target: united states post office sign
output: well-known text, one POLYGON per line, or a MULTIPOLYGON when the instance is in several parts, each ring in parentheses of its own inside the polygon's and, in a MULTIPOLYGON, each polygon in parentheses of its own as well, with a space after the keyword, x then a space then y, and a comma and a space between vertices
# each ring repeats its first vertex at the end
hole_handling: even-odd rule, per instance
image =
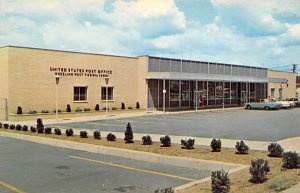
POLYGON ((75 68, 68 68, 54 67, 50 67, 50 72, 53 72, 54 76, 71 77, 108 77, 112 74, 112 70, 98 69, 93 69, 75 68))

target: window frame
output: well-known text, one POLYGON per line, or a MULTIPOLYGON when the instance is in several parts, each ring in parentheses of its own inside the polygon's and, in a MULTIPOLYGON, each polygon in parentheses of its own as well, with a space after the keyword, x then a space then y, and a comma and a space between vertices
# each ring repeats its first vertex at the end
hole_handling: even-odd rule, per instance
POLYGON ((110 99, 109 95, 108 95, 107 99, 108 97, 108 101, 114 101, 114 86, 101 86, 101 92, 100 97, 101 97, 101 101, 106 101, 106 95, 102 94, 105 92, 106 94, 106 87, 108 90, 108 93, 112 93, 111 94, 112 96, 110 99), (110 89, 112 89, 111 92, 109 90, 110 89), (102 89, 104 89, 104 92, 102 92, 103 90, 102 89), (104 99, 103 97, 104 95, 104 99))
POLYGON ((88 86, 74 86, 73 89, 73 101, 76 102, 87 102, 88 100, 88 86), (79 88, 78 93, 78 100, 76 100, 75 95, 76 97, 75 93, 75 89, 78 88, 79 88), (82 95, 81 93, 81 89, 84 88, 85 90, 85 94, 82 95), (84 96, 86 97, 83 99, 81 99, 83 95, 84 96))

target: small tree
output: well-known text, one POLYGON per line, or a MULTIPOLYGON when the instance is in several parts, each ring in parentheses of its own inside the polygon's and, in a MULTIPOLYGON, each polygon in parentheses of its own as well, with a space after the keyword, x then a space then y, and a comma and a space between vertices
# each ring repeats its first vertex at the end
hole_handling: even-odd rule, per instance
POLYGON ((36 132, 36 127, 32 126, 30 128, 31 133, 32 132, 36 132))
POLYGON ((220 152, 221 150, 221 141, 222 140, 213 138, 211 142, 210 146, 212 150, 212 152, 220 152))
POLYGON ((95 109, 95 111, 99 111, 100 107, 99 108, 99 104, 96 104, 95 109))
POLYGON ((239 141, 241 142, 237 141, 236 143, 236 147, 235 145, 236 150, 236 154, 248 154, 249 147, 245 144, 243 140, 239 141))
POLYGON ((87 131, 80 131, 80 137, 83 138, 88 138, 88 134, 87 131))
POLYGON ((171 145, 171 138, 167 135, 163 136, 160 138, 160 141, 162 145, 160 146, 165 147, 170 147, 171 145))
POLYGON ((23 131, 28 131, 28 126, 27 125, 23 125, 22 130, 23 131))
POLYGON ((4 122, 3 126, 6 130, 7 129, 9 128, 9 124, 5 123, 4 122))
POLYGON ((93 136, 94 134, 94 139, 101 139, 101 135, 99 130, 95 130, 97 131, 94 131, 93 136))
POLYGON ((52 130, 52 128, 48 127, 46 127, 45 130, 45 134, 51 134, 52 130))
POLYGON ((37 121, 37 132, 39 133, 43 133, 44 131, 44 126, 41 118, 38 118, 37 121))
POLYGON ((69 128, 71 129, 67 129, 66 132, 66 136, 73 136, 74 132, 73 133, 73 129, 69 128))
POLYGON ((16 125, 16 130, 21 131, 22 130, 22 126, 19 124, 16 125))
POLYGON ((22 114, 22 108, 23 107, 19 106, 17 108, 17 114, 22 114))
POLYGON ((140 105, 139 102, 136 102, 136 109, 140 109, 140 105))
POLYGON ((116 136, 112 133, 108 133, 107 138, 108 141, 115 141, 116 140, 116 136))
POLYGON ((121 105, 121 109, 124 110, 125 109, 125 105, 122 101, 121 105))
POLYGON ((195 140, 192 138, 184 138, 186 139, 181 139, 181 142, 182 148, 189 149, 193 149, 194 147, 195 140))
POLYGON ((142 144, 145 145, 151 145, 152 143, 152 139, 150 135, 144 135, 142 138, 142 144))
POLYGON ((67 112, 71 112, 71 108, 70 104, 67 104, 66 112, 67 110, 67 112))
POLYGON ((61 135, 61 130, 59 128, 55 128, 54 131, 56 135, 61 135))
POLYGON ((226 172, 222 169, 223 170, 213 171, 212 170, 211 179, 211 184, 212 192, 215 193, 228 193, 230 190, 230 180, 228 176, 228 172, 226 172))
POLYGON ((284 149, 280 146, 281 145, 276 143, 272 143, 268 145, 268 149, 269 153, 268 156, 273 157, 282 157, 282 156, 284 149))
POLYGON ((133 143, 133 133, 132 128, 130 123, 129 121, 126 127, 125 136, 124 141, 125 139, 126 143, 133 143))
POLYGON ((249 170, 251 175, 250 181, 254 183, 261 183, 267 180, 266 174, 267 176, 267 174, 270 170, 268 163, 268 161, 261 158, 256 158, 258 159, 252 159, 251 162, 251 166, 249 170))
POLYGON ((290 152, 284 152, 283 155, 283 160, 282 160, 283 162, 282 167, 285 168, 289 169, 298 168, 298 156, 296 152, 288 151, 290 152))
POLYGON ((154 193, 174 193, 175 189, 171 187, 166 187, 168 188, 160 188, 156 189, 154 193))
POLYGON ((15 129, 15 125, 14 124, 10 124, 9 127, 12 131, 13 130, 15 129))

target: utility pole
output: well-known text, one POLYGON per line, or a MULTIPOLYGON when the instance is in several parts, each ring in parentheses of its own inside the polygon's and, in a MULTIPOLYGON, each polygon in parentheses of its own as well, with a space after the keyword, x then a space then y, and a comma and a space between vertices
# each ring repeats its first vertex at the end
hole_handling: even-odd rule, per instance
POLYGON ((294 64, 292 66, 292 72, 295 73, 296 73, 296 70, 297 66, 298 65, 294 64))

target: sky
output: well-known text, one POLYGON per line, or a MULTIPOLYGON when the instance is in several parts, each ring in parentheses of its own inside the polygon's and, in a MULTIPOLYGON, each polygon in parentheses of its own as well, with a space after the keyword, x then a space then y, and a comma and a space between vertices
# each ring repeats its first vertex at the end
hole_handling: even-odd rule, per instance
POLYGON ((300 73, 300 0, 170 0, 0 0, 0 47, 10 45, 41 48, 129 56, 135 56, 146 55, 225 63, 264 67, 277 70, 291 71, 292 64, 297 64, 297 72, 300 73))

